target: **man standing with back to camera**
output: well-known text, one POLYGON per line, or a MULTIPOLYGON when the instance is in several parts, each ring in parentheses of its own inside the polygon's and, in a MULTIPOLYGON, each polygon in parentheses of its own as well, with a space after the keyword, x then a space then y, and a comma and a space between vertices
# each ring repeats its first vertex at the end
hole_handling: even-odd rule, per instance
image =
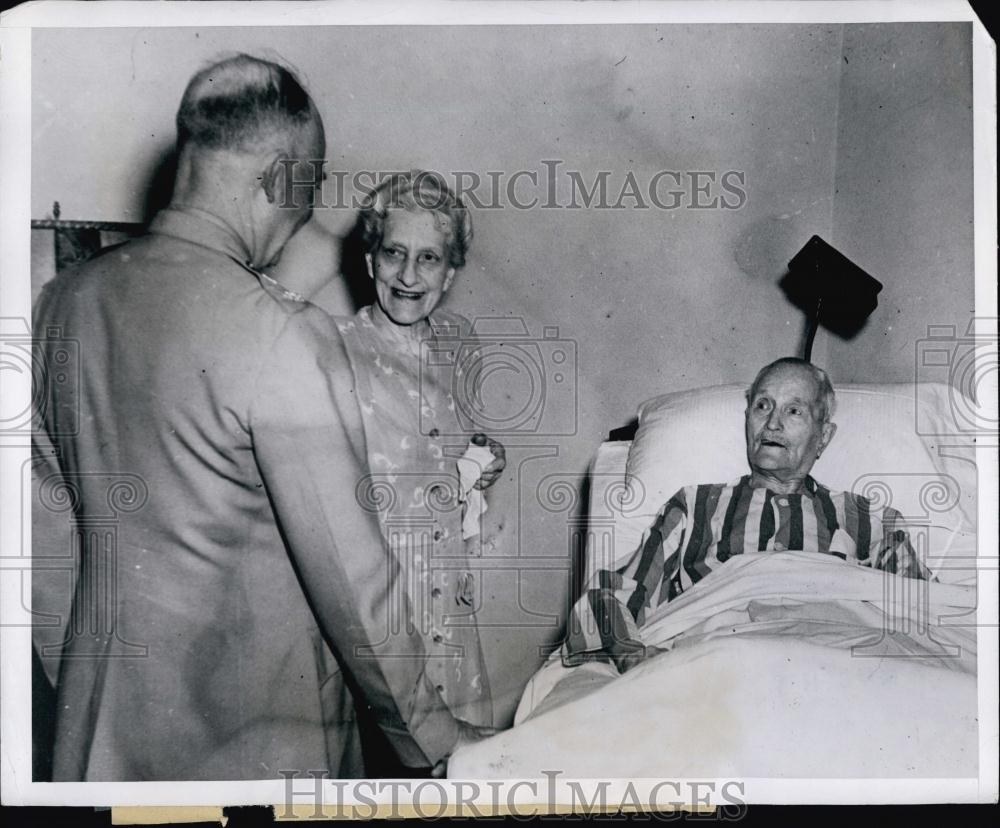
POLYGON ((132 481, 133 507, 119 513, 115 567, 101 563, 105 550, 84 547, 75 600, 84 611, 112 613, 66 643, 58 677, 53 770, 54 781, 276 778, 281 770, 328 771, 335 776, 361 775, 359 746, 348 684, 368 704, 405 766, 429 767, 483 733, 454 718, 424 673, 425 656, 418 634, 389 630, 392 601, 408 612, 396 565, 384 547, 375 516, 358 505, 354 489, 365 473, 362 424, 342 343, 330 317, 262 273, 311 214, 321 164, 295 164, 325 157, 325 136, 317 108, 291 71, 242 54, 200 71, 187 86, 177 117, 179 165, 172 203, 153 220, 149 234, 61 274, 46 286, 35 310, 35 332, 54 330, 79 343, 81 383, 73 400, 55 382, 45 388, 43 434, 59 478, 76 496, 73 513, 78 525, 107 512, 115 479, 132 481), (112 606, 95 606, 88 600, 88 583, 114 577, 112 606), (291 185, 292 168, 316 173, 314 186, 291 185), (80 419, 76 435, 64 420, 78 404, 80 419))

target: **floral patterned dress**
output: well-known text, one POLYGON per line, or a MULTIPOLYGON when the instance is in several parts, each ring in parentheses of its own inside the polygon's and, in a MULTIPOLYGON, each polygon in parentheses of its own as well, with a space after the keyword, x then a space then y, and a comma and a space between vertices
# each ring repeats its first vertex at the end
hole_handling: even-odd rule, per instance
MULTIPOLYGON (((463 366, 470 352, 469 323, 463 317, 443 311, 433 312, 425 340, 416 342, 409 331, 391 322, 377 307, 367 306, 351 317, 337 319, 353 368, 365 430, 370 477, 358 485, 359 502, 377 512, 384 537, 398 560, 414 623, 422 636, 429 656, 427 671, 455 716, 473 724, 492 726, 492 705, 474 613, 482 594, 479 576, 468 567, 469 555, 479 549, 478 538, 465 542, 462 535, 462 508, 458 496, 457 458, 464 452, 470 435, 457 414, 455 392, 463 387, 463 366)), ((397 602, 396 620, 406 624, 401 600, 389 597, 397 602)))

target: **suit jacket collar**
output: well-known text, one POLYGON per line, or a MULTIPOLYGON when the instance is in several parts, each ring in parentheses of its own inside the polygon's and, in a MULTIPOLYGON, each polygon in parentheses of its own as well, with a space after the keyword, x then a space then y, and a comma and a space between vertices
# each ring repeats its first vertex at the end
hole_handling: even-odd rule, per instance
POLYGON ((185 205, 184 207, 169 207, 160 211, 153 220, 149 228, 150 232, 173 237, 188 241, 224 254, 249 267, 251 258, 249 248, 232 227, 227 224, 220 218, 206 211, 185 205))

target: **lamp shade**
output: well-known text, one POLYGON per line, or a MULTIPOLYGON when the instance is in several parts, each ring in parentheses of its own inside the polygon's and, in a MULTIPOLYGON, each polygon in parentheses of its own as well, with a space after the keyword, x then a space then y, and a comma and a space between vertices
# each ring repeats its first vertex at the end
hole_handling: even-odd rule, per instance
POLYGON ((788 272, 781 282, 781 287, 791 302, 805 311, 812 322, 822 325, 840 336, 848 338, 857 333, 877 306, 877 297, 882 288, 882 284, 818 236, 814 235, 788 264, 788 272))

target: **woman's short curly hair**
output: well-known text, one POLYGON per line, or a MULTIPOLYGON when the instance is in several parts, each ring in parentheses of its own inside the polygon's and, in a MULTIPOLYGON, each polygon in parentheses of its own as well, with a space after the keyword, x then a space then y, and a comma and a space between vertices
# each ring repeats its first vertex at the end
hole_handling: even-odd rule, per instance
POLYGON ((359 219, 361 223, 363 244, 366 252, 373 253, 377 250, 384 236, 386 218, 390 209, 425 210, 439 214, 446 221, 442 222, 446 238, 447 257, 449 266, 457 269, 463 267, 473 234, 470 214, 460 199, 447 185, 441 176, 433 172, 414 170, 406 173, 399 173, 389 176, 368 194, 361 208, 359 219))

